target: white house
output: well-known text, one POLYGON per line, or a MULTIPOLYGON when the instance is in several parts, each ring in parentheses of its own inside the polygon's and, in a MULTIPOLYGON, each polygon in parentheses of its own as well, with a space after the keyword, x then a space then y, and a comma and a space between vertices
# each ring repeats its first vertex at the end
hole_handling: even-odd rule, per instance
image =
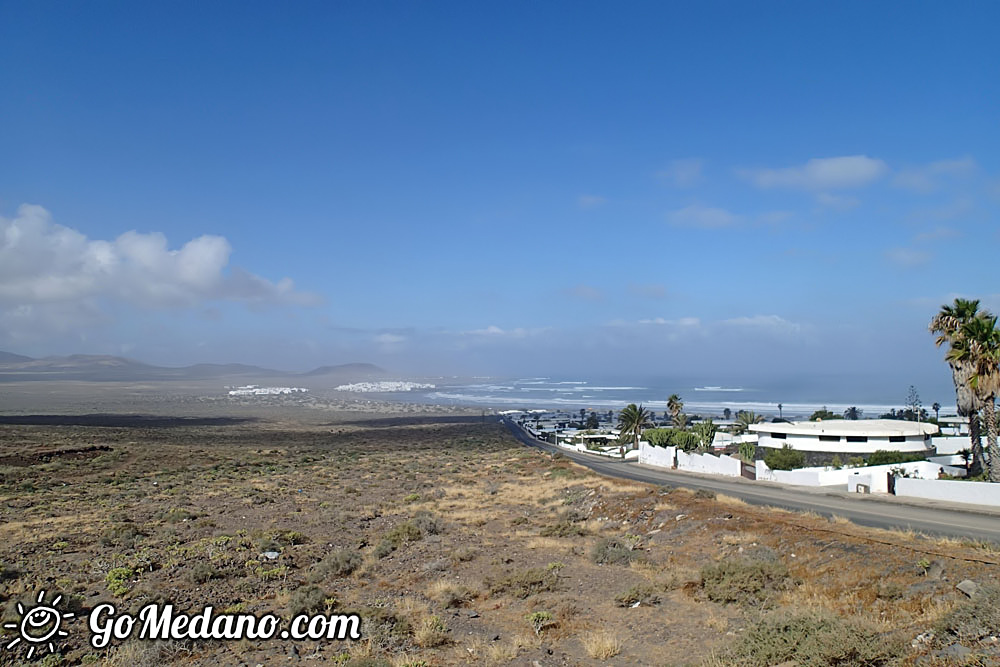
POLYGON ((787 444, 793 449, 808 453, 847 456, 865 456, 880 450, 933 454, 932 436, 938 432, 938 427, 934 424, 896 420, 877 419, 873 420, 835 420, 777 423, 761 423, 748 427, 759 435, 758 446, 779 449, 787 444))

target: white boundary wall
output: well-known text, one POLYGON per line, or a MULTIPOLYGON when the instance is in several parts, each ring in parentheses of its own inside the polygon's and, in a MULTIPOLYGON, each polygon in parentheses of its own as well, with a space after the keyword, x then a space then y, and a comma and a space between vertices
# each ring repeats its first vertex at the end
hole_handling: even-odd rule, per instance
POLYGON ((897 477, 895 481, 895 495, 903 497, 915 497, 938 500, 985 505, 1000 507, 1000 484, 984 482, 916 479, 897 477))
POLYGON ((763 460, 756 460, 757 479, 774 481, 789 484, 809 486, 830 486, 847 485, 850 492, 856 490, 857 484, 865 484, 874 492, 888 493, 888 474, 893 470, 903 469, 907 474, 923 479, 936 480, 940 472, 953 476, 965 476, 966 472, 964 467, 955 467, 924 461, 855 468, 834 469, 830 468, 803 468, 790 471, 771 470, 763 460))
POLYGON ((742 465, 741 461, 727 455, 716 456, 708 453, 701 454, 676 451, 677 469, 703 473, 737 477, 741 476, 742 465))
POLYGON ((639 463, 643 464, 668 468, 673 468, 675 463, 676 447, 659 447, 653 446, 642 440, 639 450, 639 463))
POLYGON ((725 455, 718 456, 708 453, 701 454, 695 453, 687 453, 674 447, 657 447, 642 441, 639 451, 639 463, 649 465, 673 469, 675 462, 677 469, 708 474, 714 474, 726 476, 740 477, 742 465, 741 460, 725 455))

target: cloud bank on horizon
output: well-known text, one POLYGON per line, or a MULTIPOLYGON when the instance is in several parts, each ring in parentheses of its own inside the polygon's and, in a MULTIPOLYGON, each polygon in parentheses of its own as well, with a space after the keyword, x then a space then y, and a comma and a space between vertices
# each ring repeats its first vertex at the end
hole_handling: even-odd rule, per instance
POLYGON ((730 376, 835 374, 890 378, 896 384, 949 382, 925 325, 941 303, 963 294, 1000 309, 994 264, 1000 245, 1000 141, 990 100, 1000 99, 1000 82, 989 69, 993 7, 940 12, 905 6, 911 30, 898 31, 898 7, 791 7, 767 2, 750 10, 736 7, 723 19, 710 7, 576 8, 571 18, 559 5, 525 8, 314 6, 239 14, 215 5, 193 23, 184 8, 76 9, 73 21, 60 21, 37 5, 9 8, 0 35, 0 82, 6 93, 0 167, 0 348, 34 356, 79 352, 123 353, 158 364, 235 361, 296 369, 337 362, 369 361, 404 372, 478 373, 706 373, 725 385, 730 376), (44 32, 53 48, 39 52, 24 25, 44 32))

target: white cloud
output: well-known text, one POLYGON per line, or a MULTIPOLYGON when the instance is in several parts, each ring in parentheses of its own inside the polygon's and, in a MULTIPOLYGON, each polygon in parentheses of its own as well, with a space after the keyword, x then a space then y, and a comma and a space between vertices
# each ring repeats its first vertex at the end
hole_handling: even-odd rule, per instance
POLYGON ((931 260, 931 254, 925 251, 912 248, 902 247, 888 249, 885 253, 886 258, 895 265, 905 268, 914 268, 926 264, 931 260))
POLYGON ((721 321, 722 326, 784 334, 791 334, 798 333, 803 329, 800 324, 793 322, 776 315, 757 315, 749 317, 741 317, 733 318, 721 321))
POLYGON ((375 336, 374 339, 375 342, 383 345, 393 345, 403 343, 408 339, 404 336, 390 333, 383 333, 375 336))
POLYGON ((740 221, 740 217, 722 208, 707 207, 696 204, 668 213, 668 220, 673 224, 679 226, 686 226, 707 229, 712 229, 728 227, 736 224, 740 221))
POLYGON ((573 287, 563 290, 563 293, 573 298, 588 301, 599 301, 604 299, 604 293, 600 289, 584 284, 580 284, 573 287))
POLYGON ((660 284, 630 284, 627 289, 631 294, 639 297, 657 300, 661 300, 667 297, 667 290, 665 286, 660 284))
POLYGON ((950 203, 940 207, 933 208, 919 209, 912 214, 912 217, 918 220, 931 220, 948 221, 962 218, 966 218, 974 214, 976 210, 976 206, 972 200, 968 198, 958 198, 950 203))
POLYGON ((233 301, 251 303, 312 303, 315 297, 295 291, 292 281, 286 278, 275 283, 239 269, 227 270, 231 248, 225 237, 206 235, 190 240, 178 249, 170 250, 163 234, 129 231, 113 240, 92 240, 76 230, 54 223, 49 212, 40 206, 22 205, 13 218, 0 217, 0 309, 3 315, 0 326, 11 332, 14 323, 34 322, 40 333, 101 319, 102 302, 124 303, 148 309, 171 307, 197 307, 211 301, 233 301))
POLYGON ((548 329, 529 329, 520 327, 506 330, 495 325, 491 325, 482 329, 478 329, 461 332, 464 336, 475 336, 499 338, 523 338, 546 331, 548 329))
POLYGON ((925 165, 903 169, 893 179, 894 186, 922 193, 929 193, 938 190, 945 179, 949 177, 961 177, 974 173, 977 169, 977 163, 971 156, 961 158, 932 162, 925 165))
POLYGON ((917 234, 915 238, 916 242, 922 242, 944 240, 961 236, 961 232, 953 228, 944 226, 940 226, 931 230, 917 234))
POLYGON ((820 192, 817 196, 817 201, 822 205, 829 208, 842 211, 853 209, 860 205, 861 201, 856 197, 836 195, 820 192))
POLYGON ((773 169, 765 168, 737 170, 738 175, 760 188, 790 188, 817 191, 823 191, 861 187, 872 183, 883 177, 888 171, 887 165, 881 160, 860 155, 826 158, 814 158, 802 165, 791 167, 773 169))
POLYGON ((593 195, 583 195, 578 198, 578 206, 583 209, 587 209, 596 208, 605 204, 608 200, 604 197, 593 195))
POLYGON ((704 160, 696 158, 684 159, 673 160, 668 167, 656 173, 658 179, 674 187, 683 188, 692 187, 701 182, 703 169, 705 164, 704 160))
POLYGON ((701 320, 696 317, 684 317, 677 319, 667 319, 660 317, 649 319, 641 319, 637 322, 642 325, 650 325, 679 327, 695 328, 701 326, 701 320))

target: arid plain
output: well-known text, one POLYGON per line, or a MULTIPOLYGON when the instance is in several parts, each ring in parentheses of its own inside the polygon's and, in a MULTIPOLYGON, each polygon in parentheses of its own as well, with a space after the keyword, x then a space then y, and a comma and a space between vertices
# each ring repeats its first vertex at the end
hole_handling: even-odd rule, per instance
MULTIPOLYGON (((996 665, 1000 657, 997 581, 1000 576, 999 547, 863 528, 841 521, 751 506, 727 497, 603 478, 562 458, 523 447, 495 420, 476 410, 365 401, 338 394, 231 398, 206 384, 25 382, 0 385, 0 598, 5 622, 17 620, 17 602, 29 603, 38 590, 60 591, 74 617, 54 655, 42 655, 43 664, 155 665, 159 664, 528 665, 996 665), (121 642, 100 651, 90 647, 85 615, 103 601, 132 612, 159 600, 193 612, 211 604, 216 610, 288 616, 301 611, 359 613, 364 622, 360 641, 121 642), (954 588, 967 578, 982 586, 972 599, 954 588)), ((17 664, 24 653, 3 649, 0 664, 17 664)))

